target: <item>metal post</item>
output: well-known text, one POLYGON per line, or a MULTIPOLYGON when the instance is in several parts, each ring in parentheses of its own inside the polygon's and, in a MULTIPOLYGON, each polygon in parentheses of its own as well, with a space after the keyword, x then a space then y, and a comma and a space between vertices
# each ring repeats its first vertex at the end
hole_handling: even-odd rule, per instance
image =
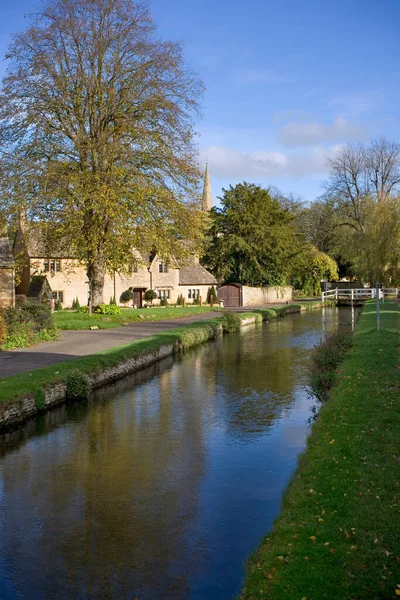
POLYGON ((376 327, 378 331, 380 328, 380 308, 379 303, 380 293, 379 286, 379 282, 376 282, 376 327))

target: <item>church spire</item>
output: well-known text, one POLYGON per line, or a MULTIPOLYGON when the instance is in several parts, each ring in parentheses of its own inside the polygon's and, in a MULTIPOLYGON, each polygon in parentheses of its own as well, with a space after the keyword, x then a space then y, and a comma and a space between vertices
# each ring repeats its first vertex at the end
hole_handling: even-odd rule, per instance
POLYGON ((211 210, 213 206, 212 193, 210 180, 208 168, 208 163, 206 163, 206 168, 205 170, 204 183, 202 201, 202 208, 207 211, 211 210))

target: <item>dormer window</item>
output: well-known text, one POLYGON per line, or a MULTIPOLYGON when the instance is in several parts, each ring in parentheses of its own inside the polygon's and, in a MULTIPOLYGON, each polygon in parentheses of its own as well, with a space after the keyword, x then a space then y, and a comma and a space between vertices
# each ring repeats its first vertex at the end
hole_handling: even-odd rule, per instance
POLYGON ((162 261, 159 261, 159 273, 168 273, 168 267, 166 263, 162 261))

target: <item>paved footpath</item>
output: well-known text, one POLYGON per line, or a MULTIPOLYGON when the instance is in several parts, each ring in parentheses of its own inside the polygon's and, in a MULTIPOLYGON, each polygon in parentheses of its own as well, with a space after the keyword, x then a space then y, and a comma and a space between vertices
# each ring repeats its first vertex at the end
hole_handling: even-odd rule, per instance
POLYGON ((117 328, 101 330, 62 331, 62 340, 51 342, 45 342, 25 349, 10 351, 0 351, 0 377, 5 377, 47 366, 64 361, 91 354, 122 345, 138 339, 145 338, 176 327, 212 318, 221 315, 217 312, 209 312, 182 318, 150 322, 140 322, 117 328))

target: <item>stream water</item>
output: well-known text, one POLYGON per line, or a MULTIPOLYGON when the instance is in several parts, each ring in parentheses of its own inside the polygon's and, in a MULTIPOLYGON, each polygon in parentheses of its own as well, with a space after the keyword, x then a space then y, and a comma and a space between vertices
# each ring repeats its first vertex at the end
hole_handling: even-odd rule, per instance
POLYGON ((178 359, 169 359, 101 391, 87 404, 61 407, 29 422, 25 427, 0 436, 0 599, 5 600, 73 600, 77 599, 116 600, 229 600, 241 591, 246 558, 254 550, 277 516, 284 490, 296 466, 297 457, 305 444, 314 401, 305 388, 310 350, 326 332, 336 328, 351 329, 351 309, 327 308, 248 328, 198 347, 178 359))

